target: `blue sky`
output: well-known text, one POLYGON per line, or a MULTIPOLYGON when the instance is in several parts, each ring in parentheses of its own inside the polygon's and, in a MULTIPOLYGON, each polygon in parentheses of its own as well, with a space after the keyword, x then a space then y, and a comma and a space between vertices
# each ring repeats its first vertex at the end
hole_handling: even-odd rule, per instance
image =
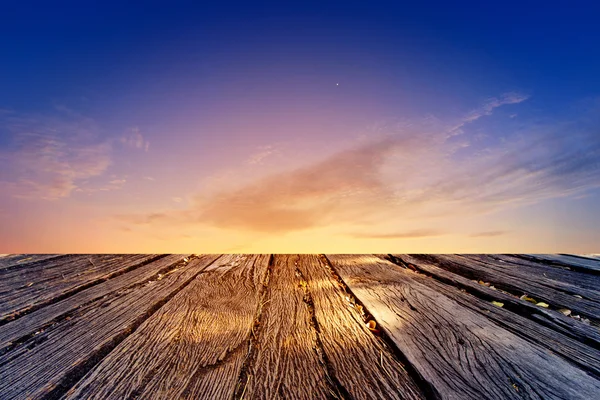
POLYGON ((33 2, 6 6, 0 19, 0 163, 0 237, 5 245, 0 251, 381 251, 391 248, 406 251, 594 251, 600 231, 593 223, 599 216, 600 87, 599 6, 593 2, 477 2, 413 4, 409 2, 266 3, 142 2, 33 2), (52 236, 38 226, 64 226, 52 236))

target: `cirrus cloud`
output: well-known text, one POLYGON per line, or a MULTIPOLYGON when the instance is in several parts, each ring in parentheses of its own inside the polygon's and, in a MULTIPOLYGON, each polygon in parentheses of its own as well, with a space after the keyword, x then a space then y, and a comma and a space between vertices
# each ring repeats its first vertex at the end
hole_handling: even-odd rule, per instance
MULTIPOLYGON (((255 181, 243 182, 237 187, 212 193, 201 193, 192 198, 187 208, 136 215, 118 216, 134 224, 168 224, 176 226, 204 226, 269 234, 275 234, 324 227, 379 223, 425 217, 439 219, 462 215, 476 215, 538 202, 550 198, 580 193, 600 185, 600 139, 597 134, 599 120, 581 115, 570 121, 562 121, 541 125, 532 124, 516 132, 508 132, 504 141, 466 147, 450 133, 467 128, 467 124, 491 114, 498 107, 523 102, 527 96, 508 94, 489 101, 479 108, 454 121, 443 122, 433 118, 409 124, 352 148, 346 149, 318 162, 296 169, 278 172, 255 181)), ((408 237, 439 232, 416 229, 407 233, 408 237)), ((475 138, 463 133, 466 144, 475 138)), ((487 232, 477 236, 484 237, 499 234, 487 232)), ((402 232, 391 235, 401 238, 402 232)))

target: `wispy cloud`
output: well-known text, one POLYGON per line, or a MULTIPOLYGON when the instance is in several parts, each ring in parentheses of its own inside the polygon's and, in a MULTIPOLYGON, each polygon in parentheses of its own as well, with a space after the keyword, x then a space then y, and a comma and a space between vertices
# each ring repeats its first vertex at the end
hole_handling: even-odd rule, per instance
POLYGON ((129 130, 129 132, 120 139, 121 143, 122 143, 130 147, 138 149, 142 149, 147 152, 149 149, 150 144, 149 141, 145 140, 138 127, 134 127, 129 130))
POLYGON ((448 131, 448 135, 452 136, 463 133, 461 129, 464 125, 477 120, 482 117, 491 115, 495 109, 504 105, 521 103, 529 98, 529 96, 524 94, 513 92, 504 94, 500 97, 494 97, 490 98, 480 107, 472 111, 461 119, 456 125, 451 127, 448 131))
MULTIPOLYGON (((476 215, 537 202, 549 198, 579 193, 600 185, 600 138, 597 134, 599 120, 582 115, 574 122, 554 122, 546 126, 530 125, 526 131, 508 132, 504 141, 470 147, 464 152, 464 147, 448 134, 448 126, 455 129, 492 113, 499 106, 522 102, 526 96, 510 94, 489 101, 479 109, 469 113, 457 123, 448 123, 432 118, 404 126, 397 130, 350 149, 343 150, 317 163, 293 170, 283 171, 255 181, 245 182, 233 189, 196 195, 185 210, 169 210, 143 215, 120 216, 133 224, 206 225, 219 228, 275 234, 321 227, 346 226, 424 217, 442 219, 449 216, 476 215)), ((440 232, 434 231, 412 231, 389 234, 396 239, 440 232)), ((490 236, 490 232, 482 232, 481 237, 490 236)))
POLYGON ((381 233, 355 233, 348 235, 357 239, 410 239, 431 237, 435 237, 444 235, 442 231, 422 229, 420 230, 415 230, 403 232, 381 233))
POLYGON ((93 119, 85 117, 62 105, 54 105, 58 114, 50 115, 24 115, 14 112, 0 116, 0 127, 9 133, 10 143, 0 151, 0 161, 5 167, 0 175, 0 186, 2 194, 23 199, 35 199, 54 200, 67 197, 76 192, 90 193, 120 189, 126 182, 121 178, 106 179, 105 182, 86 183, 92 178, 100 179, 113 163, 112 152, 114 139, 103 137, 99 134, 99 127, 93 119))
POLYGON ((474 233, 469 235, 469 237, 477 238, 478 237, 496 237, 505 235, 509 232, 505 231, 482 231, 484 232, 480 232, 474 233))
POLYGON ((14 197, 23 198, 56 199, 69 196, 78 187, 76 182, 100 175, 105 172, 111 163, 109 143, 87 143, 76 138, 40 133, 24 133, 18 135, 16 143, 16 151, 4 152, 1 157, 6 164, 11 166, 12 176, 5 179, 0 183, 6 193, 11 193, 14 197))
POLYGON ((267 146, 262 146, 258 147, 258 151, 254 154, 249 157, 248 162, 250 164, 261 164, 265 158, 266 158, 278 152, 274 145, 265 145, 267 146))
POLYGON ((127 181, 124 179, 115 179, 106 183, 94 186, 87 185, 82 187, 78 187, 74 192, 80 192, 90 194, 100 192, 106 192, 110 191, 119 190, 123 188, 127 181))

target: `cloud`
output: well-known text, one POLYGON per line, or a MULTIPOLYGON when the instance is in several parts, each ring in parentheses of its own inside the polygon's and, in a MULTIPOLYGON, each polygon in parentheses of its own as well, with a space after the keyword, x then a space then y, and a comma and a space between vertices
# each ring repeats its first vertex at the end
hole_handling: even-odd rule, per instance
POLYGON ((527 95, 514 92, 504 93, 500 98, 494 97, 490 98, 480 107, 472 111, 460 120, 458 124, 451 127, 448 131, 448 136, 452 136, 464 133, 461 129, 465 124, 476 121, 482 117, 491 115, 495 109, 504 105, 521 103, 529 98, 527 95))
POLYGON ((403 232, 389 233, 358 233, 350 234, 351 237, 358 239, 410 239, 417 238, 434 237, 444 235, 444 233, 440 231, 434 230, 429 230, 424 229, 420 230, 415 230, 403 232))
POLYGON ((506 235, 509 232, 505 231, 486 231, 482 232, 479 232, 469 235, 469 237, 477 238, 478 237, 494 237, 506 235))
POLYGON ((272 145, 268 145, 264 146, 260 146, 258 149, 258 152, 249 157, 248 162, 250 164, 261 164, 264 159, 278 152, 274 146, 272 145))
MULTIPOLYGON (((505 139, 466 147, 448 134, 449 129, 460 124, 429 118, 402 126, 354 147, 346 149, 316 163, 292 170, 282 171, 254 181, 239 182, 239 187, 195 196, 186 209, 164 211, 143 215, 121 216, 134 224, 204 225, 218 228, 274 234, 317 228, 352 226, 420 218, 442 219, 452 217, 478 215, 560 196, 579 194, 591 188, 600 186, 600 138, 597 133, 600 123, 596 109, 569 121, 551 121, 545 125, 530 125, 526 130, 506 133, 505 139)), ((509 94, 492 100, 460 119, 462 126, 491 113, 498 106, 522 102, 526 96, 509 94)), ((374 237, 407 238, 425 234, 432 235, 440 232, 424 230, 386 234, 373 234, 374 237)), ((465 140, 473 139, 465 133, 465 140)))
POLYGON ((70 196, 74 192, 85 192, 89 193, 119 189, 125 184, 125 180, 115 178, 103 184, 98 182, 95 186, 86 183, 92 178, 101 178, 112 164, 112 138, 101 138, 98 126, 94 120, 80 115, 64 106, 55 105, 59 115, 25 115, 14 112, 0 117, 0 127, 9 133, 9 143, 0 152, 0 162, 3 166, 3 170, 0 174, 0 192, 5 195, 23 199, 35 199, 54 200, 70 196))
POLYGON ((146 140, 145 140, 138 127, 133 127, 135 128, 131 128, 127 135, 121 137, 120 142, 130 147, 138 149, 143 149, 147 152, 149 149, 150 143, 146 140))
POLYGON ((122 189, 126 182, 126 179, 114 179, 104 184, 93 186, 78 187, 74 192, 80 192, 90 194, 100 192, 104 192, 117 190, 122 189))
POLYGON ((72 137, 60 137, 56 135, 32 133, 24 133, 17 136, 15 152, 3 152, 2 158, 11 169, 12 176, 0 181, 0 186, 9 193, 18 198, 35 198, 51 200, 69 196, 77 187, 77 182, 92 177, 98 176, 104 173, 111 163, 109 143, 88 143, 82 142, 72 137))

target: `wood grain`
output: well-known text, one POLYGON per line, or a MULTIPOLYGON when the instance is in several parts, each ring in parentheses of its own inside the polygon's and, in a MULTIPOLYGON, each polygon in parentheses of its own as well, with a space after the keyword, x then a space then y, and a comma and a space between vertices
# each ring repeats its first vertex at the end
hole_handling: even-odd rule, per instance
POLYGON ((575 285, 582 288, 594 291, 593 297, 600 297, 600 275, 587 273, 570 267, 551 266, 546 263, 535 261, 509 255, 495 254, 487 255, 465 255, 464 257, 478 259, 504 267, 508 265, 512 266, 515 265, 525 273, 532 276, 536 276, 540 275, 553 280, 571 285, 575 285))
POLYGON ((292 255, 275 255, 271 272, 266 303, 262 312, 257 338, 253 343, 254 348, 246 367, 247 373, 242 376, 243 391, 237 391, 237 397, 252 399, 285 399, 340 398, 344 396, 339 391, 334 376, 329 375, 318 342, 317 332, 314 326, 301 276, 295 271, 299 257, 292 255))
POLYGON ((177 268, 162 278, 151 281, 112 293, 108 296, 91 302, 78 308, 76 313, 22 343, 0 356, 0 398, 7 399, 40 398, 49 399, 58 398, 95 364, 100 360, 175 294, 181 290, 208 265, 213 262, 216 256, 203 256, 177 268))
POLYGON ((393 254, 402 264, 406 264, 445 283, 464 290, 478 297, 488 301, 498 301, 504 304, 504 308, 512 312, 530 319, 550 329, 554 332, 570 337, 586 345, 596 350, 600 350, 600 331, 594 327, 582 323, 559 312, 535 305, 518 297, 475 282, 462 276, 440 268, 434 264, 418 259, 410 255, 402 254, 393 254))
POLYGON ((27 268, 0 270, 0 322, 12 320, 27 312, 78 292, 78 291, 120 274, 146 262, 158 258, 158 255, 82 255, 69 258, 55 258, 42 262, 36 263, 27 268))
POLYGON ((374 256, 334 255, 329 256, 333 266, 355 294, 360 299, 416 370, 434 387, 441 398, 468 399, 472 398, 495 399, 519 398, 570 399, 587 399, 600 397, 600 381, 545 349, 527 341, 502 327, 480 313, 465 307, 449 297, 432 289, 415 279, 412 272, 400 270, 392 264, 374 256))
POLYGON ((248 351, 248 343, 259 304, 262 288, 267 272, 268 256, 232 256, 223 257, 208 268, 125 340, 95 368, 91 371, 67 394, 66 398, 107 399, 147 398, 158 399, 195 398, 210 399, 230 399, 234 393, 241 368, 248 351))
POLYGON ((311 399, 585 399, 600 398, 600 274, 594 269, 598 260, 567 255, 253 255, 29 255, 0 256, 0 400, 9 399, 311 399), (524 293, 549 304, 548 309, 518 298, 524 293), (561 306, 591 319, 575 318, 562 314, 561 306))
POLYGON ((410 266, 414 267, 424 274, 419 275, 415 274, 414 279, 436 291, 443 294, 465 307, 480 313, 504 328, 534 344, 544 347, 586 371, 600 378, 600 346, 591 347, 585 344, 599 339, 600 332, 593 328, 580 323, 559 313, 553 312, 490 288, 426 263, 416 260, 409 255, 394 255, 410 266), (504 305, 500 307, 493 305, 490 301, 498 301, 504 305), (466 295, 467 292, 475 296, 466 295))
POLYGON ((530 254, 526 255, 517 255, 520 257, 527 259, 531 259, 546 262, 550 265, 562 266, 588 273, 600 274, 600 260, 591 259, 586 257, 580 257, 568 255, 554 254, 530 254))
POLYGON ((594 319, 600 314, 600 302, 598 298, 598 292, 550 279, 541 274, 533 275, 525 273, 517 265, 509 264, 505 266, 469 259, 455 255, 412 255, 416 258, 434 263, 438 266, 447 270, 464 276, 470 279, 488 282, 498 288, 510 292, 519 296, 524 295, 530 296, 538 301, 543 301, 556 309, 566 308, 579 315, 594 319))
POLYGON ((403 364, 395 357, 392 350, 377 336, 367 328, 361 305, 357 303, 354 297, 348 293, 325 261, 314 255, 301 255, 295 264, 305 284, 306 292, 310 297, 314 306, 314 316, 318 325, 318 336, 325 356, 339 382, 353 399, 424 399, 424 395, 406 371, 403 364))
POLYGON ((31 266, 35 263, 41 263, 50 260, 54 258, 67 258, 74 257, 74 255, 62 254, 9 254, 0 256, 0 270, 11 269, 15 269, 24 267, 27 268, 31 266))
POLYGON ((42 332, 48 327, 68 318, 80 308, 90 303, 109 296, 113 293, 150 281, 162 278, 176 263, 190 255, 184 254, 178 255, 167 255, 134 270, 84 290, 62 300, 41 308, 18 319, 11 321, 0 327, 0 354, 4 354, 8 349, 32 336, 37 332, 42 332))

